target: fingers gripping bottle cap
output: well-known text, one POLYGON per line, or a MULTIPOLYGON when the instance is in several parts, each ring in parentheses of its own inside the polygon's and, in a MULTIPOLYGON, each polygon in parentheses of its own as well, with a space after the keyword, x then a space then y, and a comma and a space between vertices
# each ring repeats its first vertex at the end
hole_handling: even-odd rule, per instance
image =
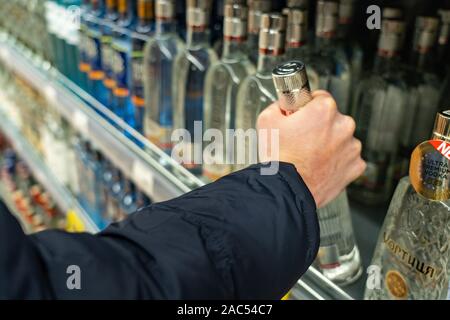
POLYGON ((288 115, 295 112, 312 100, 311 92, 304 62, 298 61, 289 61, 291 62, 284 63, 276 67, 273 71, 272 76, 279 100, 279 107, 288 115))

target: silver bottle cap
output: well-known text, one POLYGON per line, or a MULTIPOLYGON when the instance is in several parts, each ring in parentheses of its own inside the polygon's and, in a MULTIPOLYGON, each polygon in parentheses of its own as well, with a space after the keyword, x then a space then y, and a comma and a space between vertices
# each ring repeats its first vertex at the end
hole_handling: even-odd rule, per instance
POLYGON ((286 36, 286 18, 280 14, 276 13, 269 14, 262 14, 261 21, 259 37, 259 49, 261 53, 275 55, 280 55, 284 53, 286 36))
POLYGON ((386 7, 384 8, 383 9, 382 16, 383 20, 399 20, 403 18, 403 12, 400 8, 392 7, 386 7))
POLYGON ((227 39, 241 39, 246 38, 247 32, 247 24, 248 10, 245 6, 237 4, 226 4, 224 12, 224 37, 227 39))
POLYGON ((310 87, 306 71, 306 68, 304 63, 300 61, 290 61, 277 66, 273 71, 272 76, 279 100, 279 107, 287 114, 291 114, 295 112, 312 100, 310 87))
POLYGON ((174 17, 175 13, 175 4, 173 0, 156 0, 155 10, 155 14, 157 19, 171 19, 174 17))
POLYGON ((438 11, 439 15, 441 18, 441 26, 439 34, 439 38, 438 41, 439 45, 445 45, 448 43, 450 35, 450 10, 446 10, 442 9, 438 11))
POLYGON ((265 13, 266 13, 270 12, 271 8, 271 2, 267 0, 253 0, 248 2, 247 1, 249 10, 248 19, 248 33, 257 34, 259 33, 261 21, 261 16, 265 13))
POLYGON ((448 111, 443 111, 438 113, 436 117, 433 131, 433 135, 432 139, 450 140, 450 110, 446 110, 448 111))
POLYGON ((211 5, 211 0, 187 0, 187 25, 190 27, 205 27, 209 25, 209 20, 211 5))
POLYGON ((333 38, 336 34, 338 23, 338 3, 333 1, 327 0, 320 0, 317 2, 316 23, 316 36, 320 38, 333 38))
POLYGON ((339 7, 339 24, 344 25, 350 24, 352 22, 354 13, 354 6, 355 0, 340 0, 339 7))
POLYGON ((421 52, 427 52, 435 45, 438 33, 439 25, 439 19, 435 17, 425 17, 421 16, 416 19, 416 26, 414 44, 414 50, 421 52))
POLYGON ((404 36, 405 30, 405 24, 403 21, 391 20, 383 20, 381 32, 379 41, 378 46, 378 54, 382 56, 392 57, 396 55, 401 49, 403 45, 404 36))
POLYGON ((287 30, 286 36, 287 36, 286 42, 289 47, 295 47, 303 45, 307 41, 308 21, 308 11, 301 9, 288 9, 287 30))

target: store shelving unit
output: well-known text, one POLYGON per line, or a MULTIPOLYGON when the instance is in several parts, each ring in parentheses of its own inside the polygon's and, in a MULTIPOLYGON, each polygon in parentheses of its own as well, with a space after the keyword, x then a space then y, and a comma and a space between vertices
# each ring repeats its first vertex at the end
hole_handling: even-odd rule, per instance
MULTIPOLYGON (((190 173, 159 149, 144 138, 92 97, 49 66, 34 60, 18 45, 14 43, 5 36, 0 35, 0 60, 14 72, 29 83, 32 87, 44 95, 47 99, 76 130, 99 148, 102 153, 106 156, 146 193, 156 202, 173 198, 204 185, 200 179, 190 173)), ((361 299, 364 288, 364 276, 355 284, 343 290, 324 277, 319 271, 311 267, 292 291, 292 297, 296 299, 361 299)), ((362 237, 366 247, 361 252, 365 266, 370 262, 380 222, 374 222, 367 218, 367 211, 360 208, 354 212, 355 226, 362 225, 368 225, 369 232, 356 232, 357 238, 362 237)), ((23 139, 19 133, 10 128, 2 123, 1 128, 6 128, 12 141, 19 141, 18 150, 25 159, 29 159, 30 164, 34 162, 36 158, 31 151, 25 150, 23 139)), ((37 173, 43 181, 48 179, 50 173, 42 169, 41 165, 35 164, 37 173)), ((60 196, 58 200, 64 205, 67 198, 63 196, 64 192, 58 188, 54 192, 60 196)), ((50 179, 46 183, 51 190, 54 180, 50 179)), ((91 227, 90 231, 95 232, 97 228, 91 227)))
POLYGON ((12 145, 14 149, 27 164, 34 176, 52 196, 52 197, 62 211, 66 213, 69 212, 74 212, 80 220, 84 226, 85 231, 93 233, 98 232, 98 228, 78 202, 72 195, 59 181, 48 167, 36 153, 31 145, 25 139, 17 128, 8 119, 4 114, 0 113, 1 122, 0 129, 12 145))

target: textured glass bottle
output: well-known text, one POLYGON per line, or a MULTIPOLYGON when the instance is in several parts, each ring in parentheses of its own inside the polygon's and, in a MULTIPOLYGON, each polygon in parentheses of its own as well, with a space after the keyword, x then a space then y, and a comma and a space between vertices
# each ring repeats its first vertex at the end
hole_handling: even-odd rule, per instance
POLYGON ((356 135, 363 143, 362 155, 367 164, 367 168, 363 175, 348 188, 349 195, 355 200, 366 204, 373 205, 385 203, 391 195, 397 154, 399 145, 400 130, 405 113, 406 95, 406 87, 397 60, 398 54, 401 49, 404 36, 405 25, 402 21, 385 20, 383 23, 379 43, 378 54, 373 72, 361 80, 356 96, 354 117, 357 125, 356 135))
MULTIPOLYGON (((446 199, 449 193, 448 176, 439 175, 440 186, 436 187, 424 197, 421 182, 415 179, 416 170, 420 171, 427 162, 440 159, 448 167, 448 160, 429 144, 425 143, 415 150, 411 159, 411 177, 406 177, 401 180, 397 188, 381 231, 373 259, 371 265, 379 270, 380 286, 369 282, 365 294, 365 298, 373 300, 386 299, 407 299, 422 300, 449 299, 449 281, 448 266, 450 255, 450 201, 446 199), (410 182, 414 180, 414 187, 410 182)), ((450 141, 450 112, 438 113, 433 134, 432 140, 450 141)), ((430 169, 434 171, 442 169, 443 168, 438 166, 430 169)))
POLYGON ((132 34, 131 74, 131 87, 132 101, 135 108, 134 111, 134 115, 135 129, 143 134, 145 108, 144 91, 144 48, 151 35, 153 35, 155 26, 153 16, 153 0, 138 0, 138 21, 135 30, 132 34))
MULTIPOLYGON (((211 1, 205 0, 188 0, 187 19, 187 45, 185 49, 178 54, 175 60, 172 77, 172 93, 174 100, 174 129, 186 129, 190 134, 192 140, 194 138, 194 122, 199 121, 203 121, 203 112, 204 104, 203 93, 207 69, 218 59, 215 53, 211 48, 209 42, 209 14, 211 5, 211 1)), ((192 172, 196 174, 201 174, 201 165, 197 162, 201 162, 202 154, 202 146, 200 141, 191 141, 184 147, 183 151, 189 154, 183 154, 185 161, 184 166, 192 172), (201 161, 193 161, 196 159, 201 161)))
POLYGON ((168 154, 172 150, 171 136, 173 124, 173 110, 172 83, 172 77, 174 62, 176 55, 184 49, 184 45, 182 41, 176 33, 176 23, 174 19, 175 9, 175 3, 171 0, 156 0, 156 28, 155 35, 150 39, 146 45, 144 55, 144 94, 146 106, 144 124, 144 133, 147 138, 168 154))
POLYGON ((403 119, 403 126, 400 144, 400 156, 399 171, 396 176, 400 178, 408 174, 409 160, 411 153, 416 146, 427 138, 433 126, 434 120, 434 116, 439 110, 440 89, 443 79, 441 79, 436 70, 434 50, 439 26, 439 19, 432 17, 418 17, 416 21, 416 29, 412 55, 407 73, 408 85, 408 111, 403 119))
POLYGON ((249 57, 252 63, 256 65, 258 61, 259 49, 259 34, 261 22, 261 16, 265 13, 270 12, 271 8, 271 0, 249 0, 248 3, 249 12, 248 17, 248 30, 247 49, 249 57))
POLYGON ((131 31, 135 28, 136 20, 136 1, 126 0, 119 0, 118 4, 119 18, 113 30, 113 36, 112 45, 113 53, 112 66, 115 84, 113 92, 114 99, 113 104, 113 111, 133 128, 135 124, 134 113, 134 106, 131 97, 131 58, 132 50, 131 31))
POLYGON ((338 3, 327 0, 320 0, 317 2, 316 29, 316 35, 315 44, 311 54, 305 61, 308 66, 308 76, 310 80, 311 89, 314 90, 320 89, 327 90, 333 95, 338 105, 339 110, 344 114, 349 113, 351 86, 351 70, 349 62, 344 51, 339 49, 337 41, 338 15, 338 3))
MULTIPOLYGON (((286 20, 284 16, 277 14, 263 14, 261 18, 260 34, 259 39, 259 54, 256 74, 249 76, 243 80, 238 91, 235 124, 236 129, 241 129, 245 131, 249 129, 256 129, 257 118, 261 111, 277 99, 277 95, 272 78, 272 71, 275 66, 279 64, 284 56, 286 24, 286 20)), ((245 152, 245 159, 239 159, 239 157, 235 157, 235 170, 241 169, 258 161, 257 156, 257 149, 256 132, 253 138, 246 139, 245 152)))
POLYGON ((223 150, 222 157, 218 157, 217 153, 213 159, 205 159, 206 162, 203 167, 203 175, 213 181, 231 172, 233 167, 232 163, 228 164, 227 155, 230 151, 226 146, 227 137, 226 132, 227 129, 235 129, 236 107, 236 99, 239 86, 247 76, 255 73, 255 69, 248 57, 243 46, 246 40, 247 16, 247 8, 241 5, 234 5, 226 4, 225 9, 224 30, 223 51, 221 60, 214 64, 208 69, 205 86, 205 98, 204 129, 216 129, 221 131, 225 140, 221 146, 216 145, 219 150, 223 150))
MULTIPOLYGON (((342 286, 356 281, 362 273, 360 254, 355 242, 349 205, 346 192, 344 191, 334 200, 326 206, 317 210, 318 217, 320 228, 320 245, 317 260, 320 269, 327 278, 342 286)), ((282 64, 273 70, 273 79, 275 87, 277 91, 280 108, 288 115, 293 113, 308 103, 312 99, 305 66, 302 62, 293 61, 282 64)))
POLYGON ((113 53, 112 48, 113 30, 118 19, 118 0, 106 0, 106 11, 105 16, 102 22, 101 50, 102 58, 102 65, 104 73, 104 78, 103 82, 106 90, 105 106, 112 110, 113 102, 113 92, 115 85, 113 69, 113 53))

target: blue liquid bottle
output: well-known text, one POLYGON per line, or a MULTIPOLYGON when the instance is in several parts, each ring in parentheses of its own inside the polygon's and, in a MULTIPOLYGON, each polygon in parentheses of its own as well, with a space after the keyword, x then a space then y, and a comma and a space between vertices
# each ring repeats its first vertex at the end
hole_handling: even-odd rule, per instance
POLYGON ((144 127, 144 134, 149 140, 167 153, 172 150, 171 136, 173 125, 173 102, 171 89, 172 83, 172 76, 175 57, 184 49, 184 44, 176 32, 176 23, 174 19, 174 1, 166 0, 156 0, 156 31, 154 36, 150 39, 145 48, 144 78, 145 88, 145 101, 146 105, 144 127))
POLYGON ((105 106, 111 110, 113 109, 113 92, 115 85, 114 75, 113 70, 113 56, 112 47, 113 31, 114 27, 117 22, 118 18, 118 0, 106 0, 106 10, 102 25, 101 48, 102 60, 102 64, 104 75, 103 83, 106 90, 106 95, 105 106))
POLYGON ((134 28, 136 23, 136 1, 124 0, 119 0, 118 6, 119 18, 113 32, 112 48, 113 50, 113 70, 115 82, 115 86, 113 92, 114 100, 113 105, 113 109, 116 114, 132 127, 135 127, 134 114, 134 106, 131 97, 131 66, 130 68, 132 50, 131 41, 131 32, 134 28))
POLYGON ((137 12, 138 16, 137 23, 135 30, 132 34, 132 48, 131 63, 132 85, 132 99, 135 109, 135 129, 141 133, 143 133, 144 116, 145 111, 144 88, 144 48, 146 43, 154 32, 153 5, 153 0, 138 0, 138 8, 137 12))
POLYGON ((202 146, 200 141, 193 142, 195 122, 203 120, 203 92, 206 75, 207 70, 211 64, 217 61, 217 55, 211 47, 209 40, 209 19, 211 7, 211 1, 188 1, 187 20, 187 44, 186 49, 180 52, 176 57, 173 71, 172 92, 174 100, 174 129, 185 129, 190 133, 191 139, 183 148, 183 165, 194 174, 201 174, 202 169, 198 159, 201 163, 202 153, 202 146))
POLYGON ((103 104, 107 104, 107 92, 103 82, 105 76, 102 65, 101 38, 102 20, 104 16, 104 0, 91 0, 91 8, 90 12, 86 17, 88 29, 87 32, 87 53, 90 64, 90 70, 88 74, 88 86, 90 94, 103 104))

